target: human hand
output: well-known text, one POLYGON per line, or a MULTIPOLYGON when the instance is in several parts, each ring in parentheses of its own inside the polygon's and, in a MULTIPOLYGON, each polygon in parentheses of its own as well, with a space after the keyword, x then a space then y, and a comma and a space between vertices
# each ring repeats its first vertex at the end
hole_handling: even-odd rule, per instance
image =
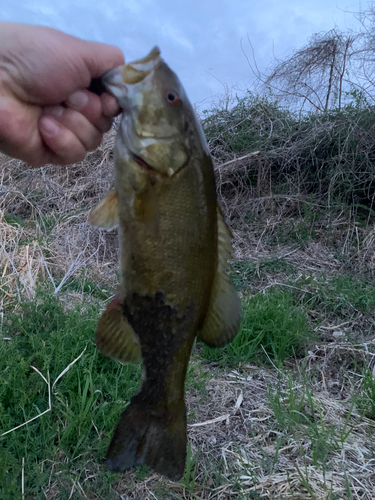
POLYGON ((85 41, 50 28, 12 23, 0 23, 0 150, 9 155, 23 160, 33 166, 41 166, 48 163, 61 164, 69 164, 82 160, 88 151, 96 149, 100 143, 104 132, 110 129, 114 117, 119 111, 118 104, 115 98, 104 92, 100 97, 86 90, 92 79, 100 77, 107 71, 124 63, 122 52, 116 47, 99 43, 85 41))

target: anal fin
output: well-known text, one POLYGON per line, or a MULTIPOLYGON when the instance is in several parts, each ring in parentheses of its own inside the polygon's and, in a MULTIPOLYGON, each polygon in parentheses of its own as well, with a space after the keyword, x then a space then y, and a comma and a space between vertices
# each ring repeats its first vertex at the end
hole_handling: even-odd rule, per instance
POLYGON ((116 295, 108 305, 106 310, 99 320, 96 331, 96 346, 103 354, 113 359, 125 363, 136 364, 142 361, 140 344, 138 339, 131 326, 127 321, 123 313, 123 309, 121 299, 116 295))

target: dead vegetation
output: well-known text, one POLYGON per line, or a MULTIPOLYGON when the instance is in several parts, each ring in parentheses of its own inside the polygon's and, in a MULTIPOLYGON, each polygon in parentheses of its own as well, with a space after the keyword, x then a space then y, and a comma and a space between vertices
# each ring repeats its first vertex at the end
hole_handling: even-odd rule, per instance
POLYGON ((115 231, 110 232, 98 231, 91 228, 87 221, 89 210, 98 203, 113 186, 112 150, 115 132, 111 131, 107 136, 98 150, 90 154, 80 163, 64 167, 50 165, 39 169, 28 169, 21 161, 2 157, 0 168, 1 173, 0 224, 0 267, 2 271, 0 286, 6 300, 14 299, 18 300, 21 293, 30 298, 33 297, 39 276, 50 279, 53 283, 56 292, 69 277, 75 275, 83 270, 87 277, 92 277, 102 282, 114 285, 118 259, 117 235, 115 231))
MULTIPOLYGON (((122 498, 129 500, 154 499, 158 490, 171 492, 159 498, 175 498, 172 493, 179 494, 178 498, 194 498, 223 500, 231 498, 319 500, 333 499, 373 499, 375 492, 375 467, 372 457, 375 450, 375 443, 367 438, 374 430, 374 421, 363 417, 352 404, 350 396, 343 398, 334 391, 336 380, 311 377, 311 373, 321 371, 327 363, 325 350, 317 350, 295 365, 295 376, 291 377, 290 373, 274 369, 262 369, 255 365, 244 365, 240 370, 214 376, 206 383, 207 395, 203 400, 201 392, 189 390, 187 394, 188 410, 194 411, 194 418, 189 425, 189 440, 191 444, 191 457, 197 457, 197 467, 194 475, 184 485, 171 483, 166 484, 158 475, 152 475, 143 480, 137 480, 132 472, 125 473, 116 487, 122 498)), ((340 356, 351 356, 346 346, 341 346, 340 356)), ((340 348, 330 345, 331 355, 337 355, 340 348)), ((358 378, 350 390, 355 391, 361 382, 358 378)))

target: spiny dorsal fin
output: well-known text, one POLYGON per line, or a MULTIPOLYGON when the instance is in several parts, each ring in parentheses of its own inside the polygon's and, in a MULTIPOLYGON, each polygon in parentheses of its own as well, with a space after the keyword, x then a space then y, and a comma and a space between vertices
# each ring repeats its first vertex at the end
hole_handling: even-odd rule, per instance
POLYGON ((227 274, 227 260, 230 258, 232 247, 230 242, 232 235, 223 218, 220 208, 218 207, 217 215, 218 219, 218 265, 212 288, 210 303, 202 329, 198 334, 198 338, 211 347, 220 347, 231 341, 237 333, 241 322, 242 315, 240 299, 227 274))
POLYGON ((89 223, 94 226, 102 229, 109 230, 113 229, 119 224, 118 211, 118 196, 116 190, 111 190, 99 204, 90 212, 89 217, 89 223))
POLYGON ((135 364, 141 362, 142 356, 139 341, 132 328, 124 316, 123 311, 122 302, 117 294, 108 305, 106 310, 101 317, 98 323, 96 331, 96 346, 104 355, 121 362, 135 364))

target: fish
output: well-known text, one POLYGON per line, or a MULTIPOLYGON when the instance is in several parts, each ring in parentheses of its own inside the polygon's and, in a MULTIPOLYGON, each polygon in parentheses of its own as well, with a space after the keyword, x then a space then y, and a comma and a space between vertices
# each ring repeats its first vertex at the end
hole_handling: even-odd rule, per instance
POLYGON ((143 363, 141 386, 121 415, 108 449, 105 461, 108 471, 120 472, 144 463, 157 472, 173 480, 181 478, 185 467, 187 444, 187 423, 184 388, 189 359, 196 338, 212 347, 220 347, 231 341, 238 332, 242 316, 240 299, 227 274, 227 262, 230 257, 232 235, 225 222, 217 200, 213 163, 201 125, 178 77, 161 58, 160 51, 156 46, 146 57, 107 72, 102 78, 105 89, 118 100, 122 114, 114 145, 115 187, 90 213, 89 220, 93 226, 108 230, 118 227, 119 233, 121 280, 118 291, 99 320, 96 331, 96 345, 103 354, 122 363, 143 363))

